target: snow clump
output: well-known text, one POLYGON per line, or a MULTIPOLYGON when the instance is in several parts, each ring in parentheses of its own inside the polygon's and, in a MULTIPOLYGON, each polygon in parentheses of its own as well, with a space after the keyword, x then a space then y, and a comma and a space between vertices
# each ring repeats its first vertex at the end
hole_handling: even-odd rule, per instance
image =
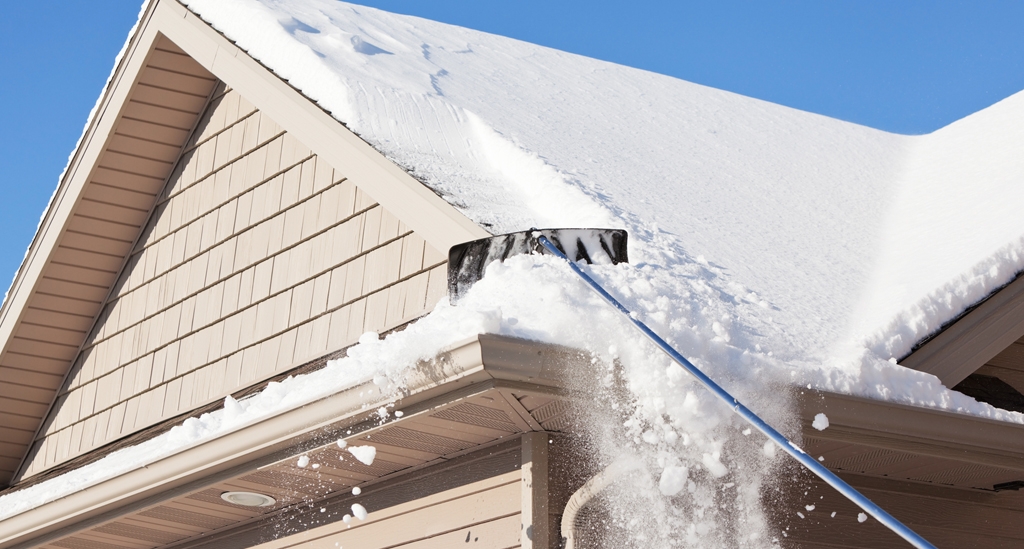
POLYGON ((373 465, 377 450, 374 446, 365 445, 363 446, 353 446, 348 448, 348 450, 357 460, 366 465, 373 465))

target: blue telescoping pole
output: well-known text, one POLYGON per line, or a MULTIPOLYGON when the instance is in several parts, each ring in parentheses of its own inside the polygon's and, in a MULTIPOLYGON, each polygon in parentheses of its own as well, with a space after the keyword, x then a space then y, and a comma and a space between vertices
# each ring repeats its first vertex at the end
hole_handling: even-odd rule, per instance
POLYGON ((936 549, 933 545, 875 504, 817 461, 747 408, 695 366, 642 322, 636 318, 601 286, 583 271, 577 264, 569 260, 546 236, 540 235, 537 241, 550 252, 568 263, 572 270, 606 301, 627 317, 631 323, 671 358, 686 370, 748 422, 778 445, 800 463, 885 526, 915 547, 921 549, 936 549))

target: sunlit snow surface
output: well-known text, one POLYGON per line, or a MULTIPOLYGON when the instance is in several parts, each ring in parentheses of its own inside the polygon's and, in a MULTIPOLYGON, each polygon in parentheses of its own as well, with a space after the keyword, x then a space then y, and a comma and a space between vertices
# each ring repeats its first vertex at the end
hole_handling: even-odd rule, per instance
MULTIPOLYGON (((946 389, 932 376, 896 366, 888 361, 1015 275, 1024 265, 1024 154, 1024 95, 1017 95, 926 137, 894 135, 662 76, 470 30, 328 0, 188 0, 190 8, 377 148, 495 233, 538 227, 604 226, 626 228, 630 234, 630 265, 588 267, 591 274, 693 362, 785 432, 799 432, 783 386, 811 387, 1022 422, 1024 415, 1001 411, 946 389)), ((485 331, 559 343, 592 352, 599 372, 595 410, 590 432, 598 459, 607 464, 627 454, 645 467, 615 485, 607 502, 621 544, 649 547, 685 542, 704 547, 764 546, 779 533, 765 518, 758 493, 782 457, 660 354, 553 258, 519 257, 490 267, 487 276, 455 307, 446 303, 408 329, 379 342, 372 336, 325 370, 277 384, 256 397, 187 423, 162 437, 51 482, 0 499, 0 519, 289 408, 366 380, 383 379, 384 392, 400 389, 403 371, 448 344, 485 331), (620 383, 628 389, 625 401, 610 389, 620 383)))

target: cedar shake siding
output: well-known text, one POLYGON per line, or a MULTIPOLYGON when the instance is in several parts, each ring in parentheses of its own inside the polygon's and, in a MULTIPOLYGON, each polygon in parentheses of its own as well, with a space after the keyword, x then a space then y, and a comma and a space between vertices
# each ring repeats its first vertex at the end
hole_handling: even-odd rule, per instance
POLYGON ((344 170, 331 167, 236 92, 220 84, 179 160, 109 297, 99 290, 90 299, 105 300, 100 316, 76 359, 67 381, 34 443, 23 477, 28 477, 75 457, 353 343, 363 332, 388 330, 424 314, 445 294, 445 257, 344 177, 344 170))

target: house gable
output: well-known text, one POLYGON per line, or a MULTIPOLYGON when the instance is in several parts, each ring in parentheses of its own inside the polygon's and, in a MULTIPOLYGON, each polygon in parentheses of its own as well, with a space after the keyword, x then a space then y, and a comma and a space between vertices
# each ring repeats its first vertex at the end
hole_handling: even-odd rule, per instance
POLYGON ((1024 278, 1020 277, 991 295, 921 344, 909 355, 900 360, 901 365, 934 374, 949 388, 958 388, 967 377, 978 374, 999 379, 1018 393, 1024 394, 1024 304, 1024 278))
POLYGON ((221 84, 176 167, 109 298, 37 440, 24 475, 29 476, 128 435, 174 417, 355 342, 363 332, 389 330, 423 314, 445 293, 445 257, 239 94, 221 84))
POLYGON ((0 396, 0 412, 11 416, 1 436, 0 482, 28 477, 143 428, 192 409, 300 362, 317 348, 338 350, 364 330, 384 330, 423 313, 443 293, 441 251, 453 244, 488 234, 174 1, 161 0, 151 4, 44 221, 0 318, 4 381, 41 386, 0 396), (96 234, 80 234, 75 217, 88 208, 88 227, 96 234), (243 287, 257 291, 236 302, 229 294, 243 287), (352 327, 328 336, 329 325, 344 322, 352 327), (241 334, 237 344, 224 343, 231 329, 241 334), (144 86, 154 70, 164 80, 144 86), (42 320, 32 316, 37 307, 48 315, 42 320), (136 148, 124 152, 118 145, 129 142, 136 148))

